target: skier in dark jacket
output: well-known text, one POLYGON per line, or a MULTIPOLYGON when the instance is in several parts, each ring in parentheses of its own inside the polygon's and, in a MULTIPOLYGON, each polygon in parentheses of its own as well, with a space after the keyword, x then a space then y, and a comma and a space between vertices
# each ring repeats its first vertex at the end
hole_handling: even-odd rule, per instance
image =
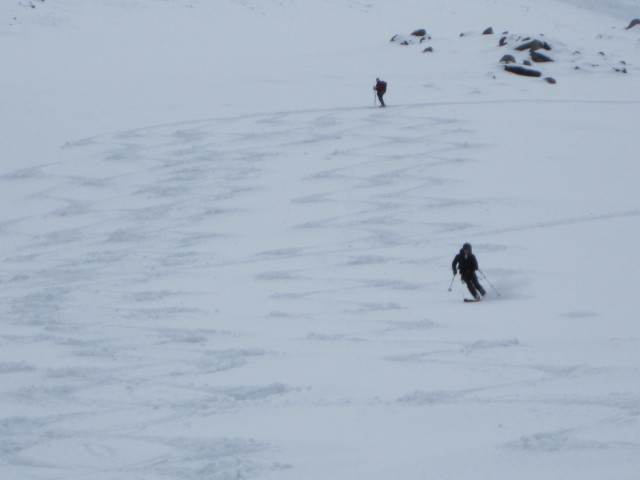
POLYGON ((377 92, 377 96, 379 100, 381 105, 379 106, 383 107, 387 107, 386 106, 384 102, 383 97, 386 92, 387 88, 387 82, 383 81, 378 78, 376 78, 376 85, 372 88, 377 92))
POLYGON ((475 256, 472 252, 472 248, 469 243, 465 243, 459 253, 457 254, 452 263, 453 275, 455 276, 458 268, 462 281, 466 284, 469 291, 475 300, 480 300, 480 294, 483 296, 487 293, 479 282, 477 277, 476 272, 479 269, 477 260, 475 256))

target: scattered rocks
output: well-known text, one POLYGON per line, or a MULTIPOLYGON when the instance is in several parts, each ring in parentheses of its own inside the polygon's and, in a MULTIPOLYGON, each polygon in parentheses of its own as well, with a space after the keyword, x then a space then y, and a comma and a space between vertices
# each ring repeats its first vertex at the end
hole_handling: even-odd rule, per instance
POLYGON ((426 40, 430 40, 431 38, 427 33, 425 29, 417 29, 408 35, 398 34, 394 35, 390 40, 390 42, 399 43, 397 44, 405 46, 423 42, 426 40))
MULTIPOLYGON (((543 78, 548 84, 557 84, 556 79, 551 76, 545 76, 538 68, 542 68, 542 64, 557 62, 564 62, 568 67, 577 70, 586 70, 607 67, 612 71, 625 74, 632 72, 625 62, 607 52, 592 52, 584 53, 578 50, 566 52, 566 48, 561 49, 551 56, 545 53, 553 50, 552 45, 548 42, 543 34, 531 35, 523 35, 511 34, 507 31, 503 31, 498 42, 500 47, 507 47, 510 52, 505 54, 500 58, 499 63, 506 72, 525 77, 543 78), (539 65, 534 69, 533 64, 539 65)), ((390 41, 404 46, 420 44, 431 39, 426 29, 417 29, 407 35, 397 34, 392 37, 390 41)), ((470 40, 476 42, 482 42, 479 31, 471 31, 458 34, 466 44, 470 40)), ((421 48, 421 53, 434 53, 434 48, 428 44, 421 48)), ((482 36, 494 35, 494 27, 489 27, 482 31, 482 36)), ((628 29, 640 24, 640 19, 635 19, 629 24, 628 29)), ((554 71, 563 66, 559 65, 554 71)))

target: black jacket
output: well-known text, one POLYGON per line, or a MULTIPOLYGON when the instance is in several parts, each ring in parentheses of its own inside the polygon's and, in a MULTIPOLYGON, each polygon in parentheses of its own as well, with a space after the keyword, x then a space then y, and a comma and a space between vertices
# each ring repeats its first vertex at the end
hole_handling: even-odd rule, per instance
POLYGON ((459 254, 455 257, 452 263, 452 268, 455 273, 457 267, 462 277, 466 277, 474 274, 478 269, 478 263, 476 257, 472 253, 465 255, 464 251, 461 249, 459 254))

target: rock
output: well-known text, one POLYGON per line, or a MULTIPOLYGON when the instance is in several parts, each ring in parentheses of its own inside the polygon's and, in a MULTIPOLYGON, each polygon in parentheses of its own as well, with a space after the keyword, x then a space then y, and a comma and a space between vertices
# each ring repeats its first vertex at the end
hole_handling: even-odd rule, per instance
POLYGON ((494 33, 493 28, 491 27, 489 27, 483 31, 483 35, 493 35, 494 33))
POLYGON ((526 42, 515 48, 516 50, 521 51, 528 50, 533 51, 541 49, 552 50, 549 44, 536 39, 526 42))
POLYGON ((543 74, 536 70, 526 68, 519 66, 512 65, 508 65, 504 67, 505 71, 519 75, 523 76, 532 77, 539 77, 543 74))
POLYGON ((501 58, 500 63, 508 64, 515 63, 516 63, 516 60, 514 56, 512 55, 506 54, 508 55, 505 55, 501 58))
POLYGON ((547 83, 551 84, 555 84, 557 83, 555 79, 552 77, 545 77, 544 80, 548 82, 547 83))
POLYGON ((412 45, 423 42, 432 38, 427 35, 425 30, 423 29, 421 30, 415 30, 412 34, 408 35, 404 34, 396 34, 390 39, 390 43, 391 42, 397 43, 401 45, 412 45))
POLYGON ((636 18, 637 19, 633 19, 630 23, 626 28, 626 29, 630 29, 634 27, 635 26, 640 24, 640 19, 636 18))
POLYGON ((507 37, 502 37, 499 42, 499 46, 504 46, 508 43, 507 41, 507 37))
POLYGON ((545 62, 553 62, 554 60, 547 56, 536 51, 531 51, 530 54, 531 57, 534 62, 542 63, 545 62))
POLYGON ((527 60, 524 60, 523 63, 523 65, 527 66, 531 66, 532 65, 531 61, 527 60))
POLYGON ((423 50, 423 53, 429 53, 434 51, 432 47, 428 47, 423 50))

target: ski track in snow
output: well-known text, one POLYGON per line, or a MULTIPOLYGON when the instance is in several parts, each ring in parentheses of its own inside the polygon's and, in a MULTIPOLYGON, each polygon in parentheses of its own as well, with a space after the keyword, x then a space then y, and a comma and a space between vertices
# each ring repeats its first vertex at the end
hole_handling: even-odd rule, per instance
MULTIPOLYGON (((611 396, 594 395, 590 382, 620 376, 621 366, 591 368, 548 358, 514 338, 485 339, 477 328, 471 328, 465 341, 452 340, 451 326, 417 317, 430 291, 444 289, 421 272, 431 269, 445 270, 462 235, 486 238, 485 251, 504 249, 495 233, 562 226, 588 219, 556 217, 554 211, 537 223, 523 224, 515 215, 513 223, 494 230, 456 219, 463 210, 470 219, 488 204, 515 212, 518 201, 497 202, 494 195, 466 200, 454 189, 464 171, 487 146, 474 141, 473 126, 451 116, 431 114, 428 106, 407 107, 290 112, 205 120, 132 130, 68 143, 60 158, 38 167, 15 171, 0 178, 0 187, 22 192, 18 203, 29 207, 25 216, 18 207, 0 226, 7 245, 4 271, 0 370, 4 410, 0 423, 0 469, 17 478, 177 478, 192 479, 289 478, 297 460, 279 451, 286 439, 269 438, 250 422, 263 412, 299 434, 317 409, 338 408, 346 416, 355 406, 398 423, 406 422, 406 411, 428 407, 464 417, 466 406, 500 405, 502 410, 536 420, 541 409, 540 432, 501 425, 493 439, 504 455, 528 452, 638 450, 640 443, 628 430, 628 440, 593 441, 594 432, 614 426, 637 425, 640 402, 636 388, 611 396), (345 392, 342 398, 327 397, 322 378, 340 376, 335 367, 394 372, 407 380, 389 381, 345 392), (447 371, 466 377, 469 386, 446 385, 447 371), (294 426, 281 411, 300 409, 301 424, 294 426), (20 354, 28 346, 44 352, 35 359, 20 354), (469 142, 459 143, 460 130, 469 130, 469 142), (408 385, 429 385, 432 379, 435 389, 416 389, 408 385), (367 358, 368 366, 357 365, 359 356, 367 358), (252 291, 237 289, 252 284, 252 291)), ((587 218, 594 221, 640 213, 631 209, 587 218)), ((592 312, 570 312, 566 317, 578 320, 598 315, 592 312)), ((337 436, 354 425, 348 420, 342 429, 332 420, 337 436)), ((630 350, 639 347, 637 338, 620 347, 630 350)), ((431 293, 431 302, 452 302, 431 293)), ((426 428, 421 421, 407 430, 426 428)))

